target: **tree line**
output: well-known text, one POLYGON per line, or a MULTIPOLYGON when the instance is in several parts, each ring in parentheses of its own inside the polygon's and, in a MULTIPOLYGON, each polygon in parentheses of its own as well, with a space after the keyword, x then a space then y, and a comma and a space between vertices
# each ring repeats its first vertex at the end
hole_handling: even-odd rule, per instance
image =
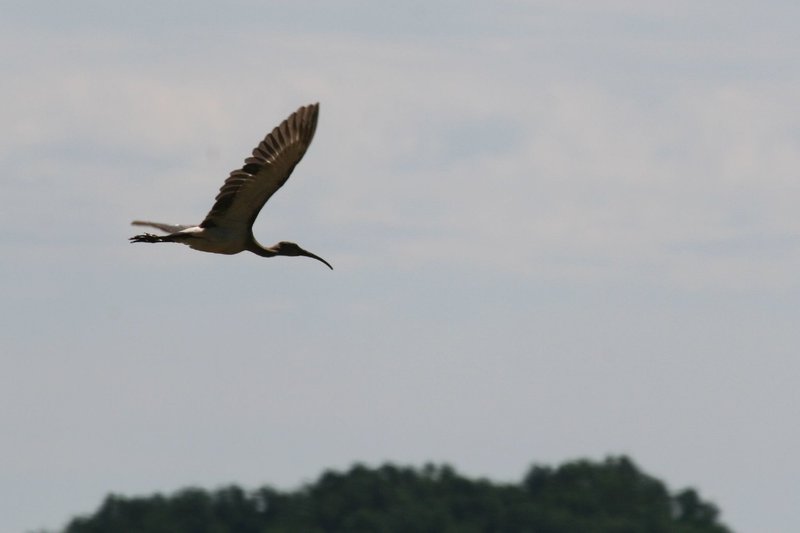
POLYGON ((280 491, 268 486, 248 491, 235 485, 211 491, 191 487, 166 496, 159 494, 142 497, 108 495, 94 514, 72 519, 62 533, 449 533, 732 533, 719 520, 719 510, 691 488, 671 493, 664 483, 644 473, 628 458, 620 455, 597 462, 586 460, 570 461, 556 468, 534 465, 519 483, 506 484, 464 477, 449 466, 428 464, 418 469, 387 464, 373 468, 357 464, 345 472, 327 471, 312 483, 293 491, 280 491))

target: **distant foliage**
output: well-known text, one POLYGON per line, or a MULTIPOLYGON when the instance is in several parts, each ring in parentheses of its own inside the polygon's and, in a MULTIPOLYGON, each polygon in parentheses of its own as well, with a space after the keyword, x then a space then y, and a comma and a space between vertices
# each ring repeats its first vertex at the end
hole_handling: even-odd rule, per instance
POLYGON ((160 495, 132 498, 109 495, 94 515, 74 519, 63 533, 424 533, 730 533, 729 529, 719 523, 717 507, 702 501, 694 490, 688 489, 671 495, 663 483, 643 473, 625 456, 599 462, 583 461, 568 462, 557 468, 534 466, 520 484, 499 484, 462 477, 449 467, 428 465, 420 469, 384 465, 374 469, 358 465, 344 473, 326 472, 315 482, 295 492, 283 492, 267 487, 248 492, 234 486, 210 492, 198 489, 186 489, 167 497, 160 495))

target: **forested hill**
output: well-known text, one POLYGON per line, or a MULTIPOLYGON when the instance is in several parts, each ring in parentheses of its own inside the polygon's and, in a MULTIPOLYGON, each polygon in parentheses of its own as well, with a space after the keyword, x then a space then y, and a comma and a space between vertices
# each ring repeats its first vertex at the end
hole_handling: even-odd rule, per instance
POLYGON ((357 465, 345 473, 326 472, 315 482, 294 492, 284 492, 268 487, 247 491, 234 486, 210 492, 199 489, 185 489, 169 496, 158 495, 143 497, 108 496, 94 515, 74 519, 62 533, 301 533, 344 532, 461 533, 494 532, 567 533, 731 533, 719 520, 715 505, 702 501, 692 488, 670 493, 662 482, 643 473, 627 457, 614 457, 601 462, 573 461, 556 468, 536 466, 517 484, 500 484, 463 477, 448 466, 428 466, 418 469, 385 465, 375 469, 357 465))

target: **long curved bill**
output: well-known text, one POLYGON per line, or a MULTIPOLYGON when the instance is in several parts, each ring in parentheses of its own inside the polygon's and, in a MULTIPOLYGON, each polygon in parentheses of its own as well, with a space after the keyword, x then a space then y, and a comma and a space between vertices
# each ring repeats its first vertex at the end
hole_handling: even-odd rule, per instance
POLYGON ((317 260, 323 263, 327 266, 333 271, 333 267, 326 261, 320 257, 312 253, 302 249, 300 249, 300 255, 312 258, 317 260))

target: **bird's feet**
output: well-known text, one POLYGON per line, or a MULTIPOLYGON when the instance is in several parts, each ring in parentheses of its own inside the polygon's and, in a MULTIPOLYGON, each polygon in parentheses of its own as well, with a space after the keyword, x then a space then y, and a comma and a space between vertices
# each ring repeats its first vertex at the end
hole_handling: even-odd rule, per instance
POLYGON ((132 236, 129 240, 132 243, 145 242, 152 243, 161 242, 163 237, 154 234, 148 233, 132 236))

